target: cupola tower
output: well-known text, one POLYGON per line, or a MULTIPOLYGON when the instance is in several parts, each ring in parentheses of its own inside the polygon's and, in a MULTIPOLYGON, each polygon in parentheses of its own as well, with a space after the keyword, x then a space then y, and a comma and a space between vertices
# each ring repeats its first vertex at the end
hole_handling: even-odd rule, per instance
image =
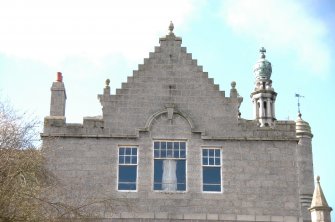
POLYGON ((263 46, 260 50, 261 57, 254 66, 254 70, 253 70, 255 77, 255 86, 254 90, 251 94, 253 104, 254 114, 254 118, 259 121, 260 127, 270 127, 274 125, 275 115, 275 102, 277 94, 272 87, 272 82, 271 78, 272 68, 271 63, 265 59, 265 55, 266 51, 263 46))

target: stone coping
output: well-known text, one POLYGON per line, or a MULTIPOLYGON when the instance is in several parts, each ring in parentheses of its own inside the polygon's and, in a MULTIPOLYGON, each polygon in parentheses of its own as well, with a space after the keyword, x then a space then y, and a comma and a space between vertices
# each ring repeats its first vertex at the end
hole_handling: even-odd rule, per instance
POLYGON ((147 213, 127 212, 120 213, 115 213, 105 214, 105 218, 132 219, 163 219, 186 220, 193 220, 216 221, 242 221, 249 222, 253 221, 262 222, 302 222, 302 218, 295 216, 285 216, 263 215, 247 215, 225 214, 214 214, 196 213, 174 214, 166 212, 147 213))

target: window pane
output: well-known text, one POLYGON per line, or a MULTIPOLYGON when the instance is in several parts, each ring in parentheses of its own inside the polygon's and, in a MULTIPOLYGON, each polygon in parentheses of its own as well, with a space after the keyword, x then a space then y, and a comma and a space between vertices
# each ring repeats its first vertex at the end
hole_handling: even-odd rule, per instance
POLYGON ((203 191, 214 192, 221 192, 221 185, 203 185, 203 191))
POLYGON ((159 158, 160 157, 159 153, 160 154, 159 150, 154 150, 154 156, 155 158, 159 158))
POLYGON ((119 155, 124 155, 125 153, 125 148, 120 148, 119 151, 119 155))
POLYGON ((203 157, 203 165, 208 165, 208 158, 207 157, 203 157))
POLYGON ((208 149, 203 149, 203 157, 207 157, 208 155, 208 149))
POLYGON ((137 155, 137 148, 132 148, 132 155, 138 156, 137 155))
POLYGON ((137 166, 133 166, 121 165, 119 167, 119 176, 118 189, 121 190, 136 190, 136 184, 137 170, 137 166))
POLYGON ((154 142, 154 149, 157 150, 158 150, 160 146, 160 142, 154 142))
POLYGON ((137 156, 132 156, 131 163, 133 164, 137 164, 137 156))
POLYGON ((125 154, 127 155, 131 155, 131 148, 126 148, 126 150, 125 154))
MULTIPOLYGON (((186 189, 186 167, 185 165, 186 161, 184 160, 170 160, 172 161, 176 161, 176 169, 175 171, 177 179, 177 191, 185 191, 186 189)), ((155 159, 154 162, 154 190, 162 190, 163 188, 162 184, 164 171, 165 170, 169 170, 166 168, 164 169, 164 160, 159 159, 155 159)), ((168 186, 163 186, 166 187, 170 187, 168 186)), ((169 172, 172 173, 174 172, 169 172)))
POLYGON ((126 164, 130 164, 131 163, 130 160, 130 156, 126 156, 125 158, 125 162, 126 164))
POLYGON ((175 158, 179 158, 179 150, 174 150, 174 154, 173 157, 175 158))
POLYGON ((221 167, 203 167, 203 191, 221 191, 221 167))
POLYGON ((119 156, 119 164, 124 164, 124 156, 119 156))
POLYGON ((219 149, 215 149, 215 157, 220 157, 220 150, 219 149))
POLYGON ((176 171, 177 177, 177 190, 180 191, 185 191, 186 189, 186 161, 184 160, 178 160, 177 163, 177 167, 176 171))
POLYGON ((209 149, 209 155, 210 157, 214 157, 214 149, 209 149))
POLYGON ((159 159, 155 159, 154 162, 154 190, 162 190, 162 183, 163 167, 163 160, 159 159))
POLYGON ((215 158, 215 165, 221 165, 220 160, 220 158, 215 158))
POLYGON ((214 165, 214 158, 210 157, 209 160, 209 165, 214 165))

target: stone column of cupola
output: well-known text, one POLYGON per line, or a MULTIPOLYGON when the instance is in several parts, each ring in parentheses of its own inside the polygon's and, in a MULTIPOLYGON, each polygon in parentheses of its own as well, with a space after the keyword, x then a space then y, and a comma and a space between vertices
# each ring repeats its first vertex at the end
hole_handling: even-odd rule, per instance
POLYGON ((270 126, 270 127, 274 125, 275 115, 274 105, 277 94, 272 87, 272 80, 270 79, 272 71, 271 63, 265 59, 266 50, 262 47, 260 50, 261 56, 255 65, 253 70, 255 75, 255 86, 254 90, 251 94, 251 96, 254 108, 254 117, 259 123, 260 127, 265 127, 270 126))
POLYGON ((304 121, 300 112, 296 121, 296 136, 299 140, 296 149, 296 158, 297 167, 296 165, 297 173, 298 177, 297 178, 298 182, 299 196, 301 211, 301 216, 303 217, 303 221, 310 221, 310 213, 308 209, 311 205, 313 192, 313 188, 314 184, 313 181, 314 175, 313 171, 312 150, 312 138, 313 136, 311 132, 311 128, 308 122, 304 121))

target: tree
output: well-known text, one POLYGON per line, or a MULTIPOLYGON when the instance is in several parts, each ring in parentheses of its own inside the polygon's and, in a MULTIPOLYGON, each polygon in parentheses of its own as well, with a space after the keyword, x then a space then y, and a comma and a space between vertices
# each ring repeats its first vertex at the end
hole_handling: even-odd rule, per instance
POLYGON ((43 220, 44 215, 41 213, 42 203, 39 199, 41 192, 47 187, 52 184, 53 178, 51 174, 44 168, 43 157, 40 151, 35 148, 36 140, 38 136, 37 131, 39 123, 35 118, 30 118, 26 113, 20 114, 11 107, 8 102, 4 102, 0 101, 0 221, 34 221, 43 220))
POLYGON ((111 205, 113 198, 99 198, 95 197, 78 203, 77 199, 73 202, 66 201, 66 192, 55 176, 46 167, 43 151, 49 149, 39 149, 37 146, 38 131, 40 124, 36 119, 25 113, 20 114, 11 107, 8 102, 2 102, 0 99, 0 222, 23 221, 56 221, 64 219, 68 221, 72 218, 79 219, 77 218, 86 219, 94 214, 94 206, 103 204, 111 205), (65 197, 63 200, 57 197, 65 197))
POLYGON ((40 124, 36 119, 29 116, 26 113, 20 114, 11 107, 8 102, 4 102, 0 101, 0 149, 19 149, 34 148, 37 140, 38 136, 37 130, 40 124))

